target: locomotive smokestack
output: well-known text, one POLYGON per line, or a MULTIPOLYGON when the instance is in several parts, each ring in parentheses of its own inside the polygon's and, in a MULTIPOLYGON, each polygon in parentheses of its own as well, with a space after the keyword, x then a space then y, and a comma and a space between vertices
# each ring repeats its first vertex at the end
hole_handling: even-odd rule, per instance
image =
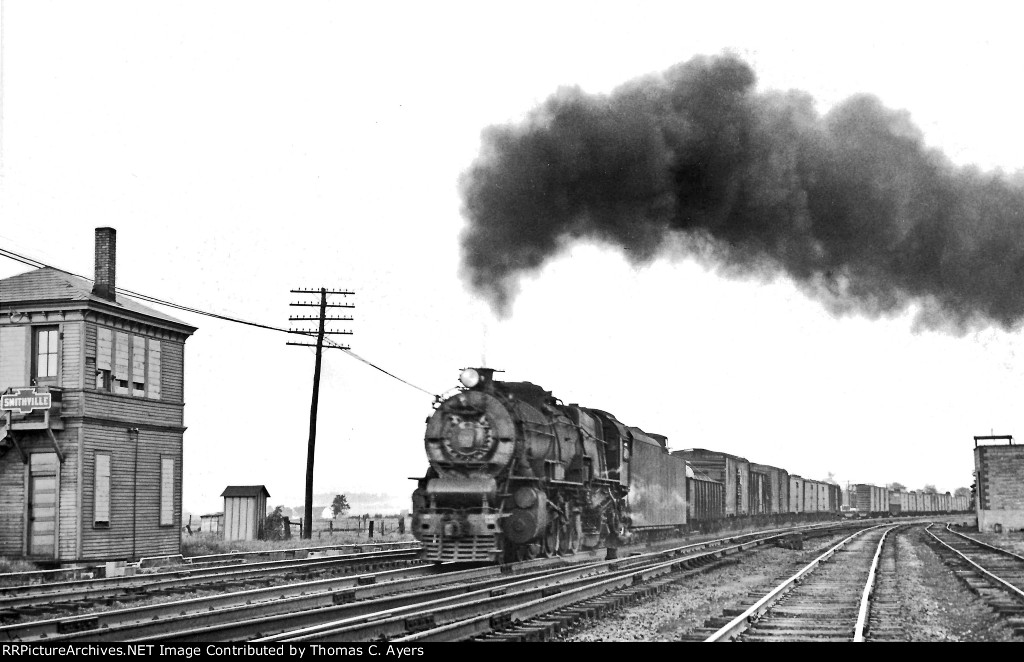
POLYGON ((507 316, 522 274, 537 270, 570 241, 586 237, 619 247, 635 265, 643 265, 672 249, 720 265, 726 273, 764 278, 785 274, 835 314, 856 312, 870 316, 901 312, 914 302, 921 306, 920 325, 960 331, 986 323, 1012 329, 1024 320, 1024 178, 953 166, 945 156, 927 147, 906 112, 887 109, 873 96, 855 96, 820 117, 809 95, 797 91, 756 93, 754 71, 736 56, 697 58, 656 75, 628 82, 608 95, 589 95, 576 88, 559 89, 521 125, 491 127, 484 131, 482 153, 461 181, 467 225, 462 237, 463 275, 474 291, 486 298, 498 313, 507 316))

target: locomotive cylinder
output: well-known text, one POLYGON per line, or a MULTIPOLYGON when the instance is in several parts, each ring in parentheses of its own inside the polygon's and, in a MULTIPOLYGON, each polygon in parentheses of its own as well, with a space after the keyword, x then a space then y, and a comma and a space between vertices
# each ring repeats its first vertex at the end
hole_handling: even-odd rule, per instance
POLYGON ((504 523, 504 530, 509 539, 518 544, 524 544, 541 534, 548 525, 547 498, 545 493, 533 487, 521 487, 514 493, 514 508, 504 523))

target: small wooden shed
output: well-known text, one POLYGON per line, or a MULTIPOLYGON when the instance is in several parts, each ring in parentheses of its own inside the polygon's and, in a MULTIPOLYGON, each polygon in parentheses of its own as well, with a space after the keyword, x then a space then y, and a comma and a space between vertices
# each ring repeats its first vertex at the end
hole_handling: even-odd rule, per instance
POLYGON ((204 533, 220 533, 223 529, 224 513, 222 512, 201 515, 200 519, 201 521, 200 531, 204 533))
POLYGON ((224 518, 223 527, 225 540, 249 540, 262 539, 264 535, 264 525, 267 509, 267 500, 270 495, 264 485, 252 486, 228 486, 221 495, 224 499, 224 518))

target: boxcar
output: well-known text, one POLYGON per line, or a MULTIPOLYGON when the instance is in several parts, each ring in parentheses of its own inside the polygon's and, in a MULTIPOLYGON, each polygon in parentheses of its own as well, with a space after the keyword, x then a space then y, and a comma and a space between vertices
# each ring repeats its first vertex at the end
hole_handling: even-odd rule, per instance
POLYGON ((790 508, 789 500, 790 480, 788 472, 780 468, 762 464, 750 463, 752 477, 755 473, 766 475, 767 479, 762 498, 766 504, 763 513, 768 514, 775 514, 789 512, 790 508))
POLYGON ((692 467, 686 466, 686 473, 688 488, 687 494, 688 524, 691 529, 700 529, 705 527, 708 523, 722 519, 724 511, 724 488, 722 483, 711 479, 694 471, 692 467))
POLYGON ((724 487, 724 513, 726 517, 745 516, 749 511, 748 496, 750 489, 749 481, 750 477, 749 462, 744 458, 720 452, 696 448, 675 451, 671 454, 685 460, 693 469, 696 474, 721 482, 724 487))

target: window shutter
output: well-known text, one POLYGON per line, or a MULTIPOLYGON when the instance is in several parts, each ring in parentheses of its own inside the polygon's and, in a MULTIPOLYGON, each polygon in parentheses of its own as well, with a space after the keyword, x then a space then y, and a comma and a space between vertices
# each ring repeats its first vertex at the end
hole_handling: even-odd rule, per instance
POLYGON ((159 340, 149 339, 149 351, 147 359, 148 372, 147 391, 148 398, 159 399, 161 396, 161 344, 159 340))
POLYGON ((116 335, 116 350, 114 374, 117 379, 128 381, 129 377, 129 334, 118 332, 116 335))
POLYGON ((109 509, 110 500, 109 496, 110 476, 110 456, 97 454, 95 457, 95 468, 94 483, 95 487, 94 496, 94 522, 102 522, 109 523, 110 514, 109 509))
POLYGON ((145 345, 146 339, 141 336, 132 336, 132 379, 134 382, 141 383, 145 381, 145 345))
POLYGON ((100 370, 112 370, 112 357, 113 335, 111 329, 102 327, 98 327, 97 332, 97 344, 96 367, 100 370))
POLYGON ((0 392, 12 387, 21 387, 29 385, 29 358, 27 349, 28 327, 24 326, 14 326, 10 327, 0 327, 0 392))
POLYGON ((140 397, 145 395, 145 370, 146 366, 145 353, 145 349, 146 339, 141 336, 132 336, 132 394, 140 397), (141 384, 143 386, 137 389, 136 386, 141 384))
POLYGON ((174 525, 174 459, 170 458, 161 458, 161 486, 160 509, 160 525, 174 525))

